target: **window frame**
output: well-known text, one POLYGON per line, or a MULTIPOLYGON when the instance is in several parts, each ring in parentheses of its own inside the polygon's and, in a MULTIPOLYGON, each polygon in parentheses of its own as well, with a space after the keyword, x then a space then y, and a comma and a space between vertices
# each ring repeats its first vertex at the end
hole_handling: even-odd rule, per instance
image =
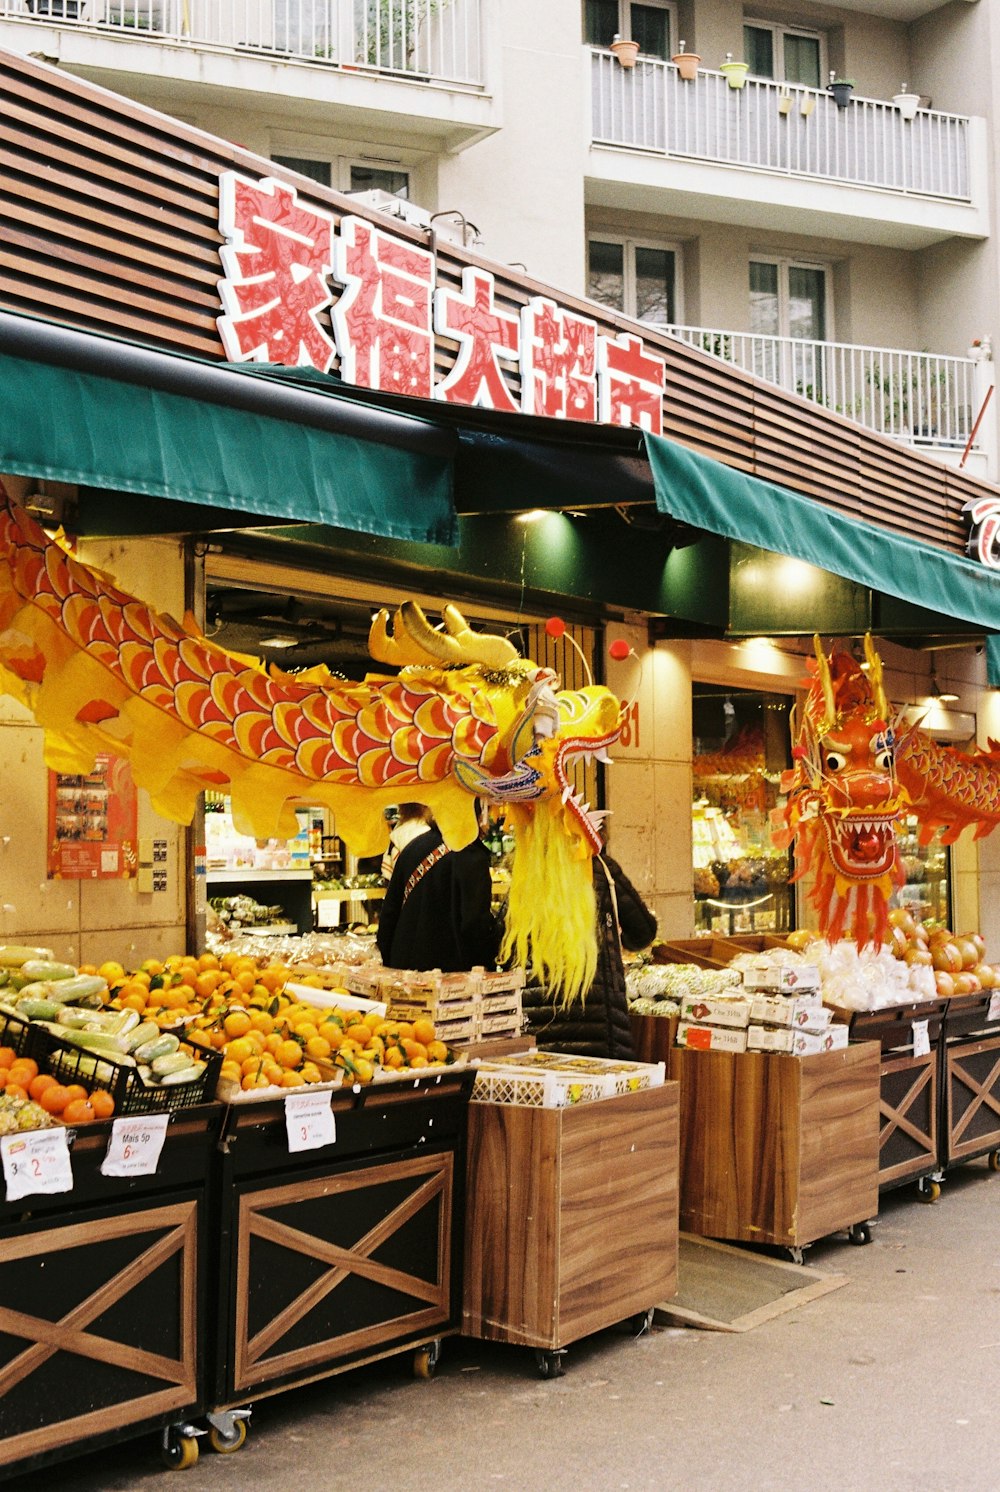
MULTIPOLYGON (((828 76, 828 37, 825 31, 798 25, 746 16, 742 26, 769 31, 772 37, 772 53, 775 64, 775 82, 782 83, 788 82, 785 73, 785 57, 784 40, 786 35, 813 39, 819 42, 819 89, 824 87, 823 79, 828 76)), ((794 83, 790 86, 805 87, 809 85, 794 83)))
POLYGON ((833 265, 828 261, 764 252, 750 251, 747 263, 748 272, 747 277, 748 311, 750 304, 750 266, 755 263, 775 265, 778 270, 778 310, 779 330, 774 333, 755 332, 751 329, 750 335, 768 336, 773 335, 782 338, 791 338, 790 323, 789 271, 794 268, 821 272, 823 276, 823 300, 824 334, 823 338, 809 338, 800 340, 832 342, 837 339, 831 335, 834 325, 833 278, 833 265))
MULTIPOLYGON (((678 9, 677 0, 635 0, 635 2, 651 9, 664 10, 669 16, 668 30, 671 48, 676 49, 678 42, 678 9)), ((618 19, 617 26, 617 34, 623 39, 631 39, 631 9, 633 0, 617 0, 618 19)), ((586 42, 587 45, 600 46, 598 42, 586 42)), ((670 61, 669 57, 665 59, 653 59, 670 61)), ((640 53, 641 56, 651 55, 640 53)))
MULTIPOLYGON (((599 227, 587 231, 586 239, 587 255, 587 288, 589 297, 590 247, 593 242, 622 245, 623 251, 623 292, 624 308, 618 313, 639 321, 636 311, 636 282, 635 249, 651 249, 673 254, 674 282, 673 286, 674 320, 663 325, 683 325, 683 247, 681 242, 603 231, 599 227)), ((639 322, 643 325, 653 326, 659 323, 639 322)))

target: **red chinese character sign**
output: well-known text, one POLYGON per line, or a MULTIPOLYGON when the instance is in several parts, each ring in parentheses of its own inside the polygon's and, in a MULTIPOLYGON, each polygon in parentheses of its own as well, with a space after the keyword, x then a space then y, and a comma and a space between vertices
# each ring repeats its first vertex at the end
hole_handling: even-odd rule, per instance
POLYGON ((597 324, 592 320, 574 315, 547 298, 535 297, 524 307, 521 320, 522 411, 534 415, 594 422, 597 418, 597 324))
POLYGON ((328 215, 298 203, 295 189, 270 178, 256 182, 228 172, 220 178, 220 229, 229 242, 219 250, 227 278, 218 286, 226 313, 217 322, 229 361, 263 361, 289 366, 311 366, 326 372, 334 359, 335 345, 320 326, 318 316, 333 301, 327 281, 333 269, 333 219, 328 215))
POLYGON ((337 358, 344 382, 389 393, 553 418, 608 423, 661 434, 665 364, 634 334, 601 335, 596 322, 542 295, 531 298, 518 314, 497 305, 495 276, 487 269, 465 266, 460 289, 437 285, 434 254, 358 216, 344 216, 336 232, 333 215, 299 201, 296 189, 271 178, 256 181, 231 171, 220 177, 220 229, 227 243, 219 250, 226 276, 219 284, 224 314, 217 319, 221 338, 230 361, 266 361, 289 367, 309 365, 328 373, 337 358), (435 380, 435 365, 451 357, 451 367, 435 380))
POLYGON ((334 250, 335 275, 346 287, 332 314, 343 379, 359 386, 427 398, 432 396, 433 355, 432 302, 434 263, 432 255, 405 243, 358 217, 344 218, 334 250))
POLYGON ((135 877, 137 868, 137 795, 128 761, 103 751, 97 755, 92 772, 82 774, 49 773, 48 829, 48 877, 52 879, 110 879, 135 877))

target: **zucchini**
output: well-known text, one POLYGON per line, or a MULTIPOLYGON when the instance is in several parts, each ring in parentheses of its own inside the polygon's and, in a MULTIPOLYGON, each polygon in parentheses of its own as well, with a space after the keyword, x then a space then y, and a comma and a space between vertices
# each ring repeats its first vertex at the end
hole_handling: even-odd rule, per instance
POLYGON ((39 1020, 52 1021, 59 1018, 64 1008, 58 1003, 47 999, 21 997, 15 1010, 18 1016, 31 1020, 39 1020))
POLYGON ((76 967, 68 964, 46 959, 33 958, 24 962, 20 967, 20 976, 25 977, 27 982, 34 980, 49 981, 57 981, 76 978, 78 974, 76 967))
POLYGON ((127 1009, 123 1011, 113 1010, 105 1010, 77 1009, 73 1007, 64 1007, 61 1019, 66 1024, 92 1032, 105 1032, 117 1036, 126 1036, 141 1023, 137 1012, 127 1009))
POLYGON ((151 1020, 145 1020, 128 1032, 129 1050, 134 1053, 142 1046, 158 1039, 161 1033, 160 1028, 156 1022, 151 1020))
POLYGON ((153 1075, 161 1080, 168 1075, 177 1073, 195 1064, 195 1059, 187 1052, 176 1051, 170 1054, 157 1057, 151 1063, 153 1075))
POLYGON ((106 996, 108 992, 107 981, 100 976, 75 974, 72 978, 63 979, 57 976, 49 976, 49 981, 56 983, 55 996, 75 1004, 94 996, 106 996))
MULTIPOLYGON (((95 1054, 102 1054, 117 1061, 122 1060, 127 1054, 127 1038, 104 1032, 94 1032, 79 1030, 59 1024, 51 1024, 48 1028, 61 1042, 95 1054)), ((129 1057, 129 1065, 133 1061, 129 1057)))
POLYGON ((160 1086, 174 1086, 191 1082, 201 1077, 205 1070, 207 1064, 196 1059, 191 1065, 164 1076, 160 1080, 160 1086))
POLYGON ((153 1040, 148 1041, 133 1051, 139 1063, 151 1063, 156 1059, 176 1053, 179 1046, 179 1039, 175 1034, 162 1032, 153 1040))
POLYGON ((33 960, 52 960, 54 956, 52 950, 39 947, 32 947, 17 945, 2 945, 0 949, 0 966, 8 968, 20 968, 27 962, 33 960))

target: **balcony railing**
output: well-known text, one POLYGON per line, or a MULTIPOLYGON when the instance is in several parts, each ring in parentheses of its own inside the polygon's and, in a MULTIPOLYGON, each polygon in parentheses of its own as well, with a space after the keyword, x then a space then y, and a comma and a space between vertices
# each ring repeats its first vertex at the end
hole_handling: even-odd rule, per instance
MULTIPOLYGON (((796 393, 894 439, 915 447, 941 448, 964 451, 983 402, 983 384, 976 371, 981 366, 970 358, 678 325, 666 327, 670 335, 757 376, 767 382, 796 393)), ((979 450, 983 442, 978 434, 970 449, 979 450)))
POLYGON ((360 71, 371 70, 418 81, 483 86, 481 0, 0 0, 0 19, 16 19, 77 28, 162 44, 164 40, 223 48, 239 55, 261 54, 360 71))
POLYGON ((894 104, 855 96, 840 110, 829 92, 751 78, 735 90, 721 73, 702 70, 694 81, 682 81, 673 63, 641 59, 634 68, 624 69, 610 52, 592 51, 592 140, 596 144, 633 148, 678 157, 845 183, 899 193, 911 193, 964 202, 969 201, 968 118, 922 110, 908 123, 894 104))

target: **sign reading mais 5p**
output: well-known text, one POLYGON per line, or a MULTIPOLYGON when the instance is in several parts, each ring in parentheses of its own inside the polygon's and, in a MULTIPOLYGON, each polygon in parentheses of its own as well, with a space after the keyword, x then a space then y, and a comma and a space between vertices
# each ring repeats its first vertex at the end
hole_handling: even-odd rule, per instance
POLYGON ((257 361, 329 371, 337 357, 344 381, 385 392, 570 420, 607 423, 661 434, 665 362, 645 350, 642 338, 624 332, 613 338, 600 333, 596 322, 541 296, 532 298, 517 316, 495 305, 493 273, 476 267, 465 267, 460 290, 436 286, 434 256, 359 217, 344 217, 337 232, 332 215, 298 200, 295 188, 270 177, 258 181, 230 171, 220 177, 220 229, 227 243, 219 250, 226 277, 218 283, 224 312, 217 322, 229 361, 257 361), (446 376, 435 378, 435 336, 458 345, 458 354, 446 376), (520 369, 520 404, 511 391, 507 376, 520 369))

